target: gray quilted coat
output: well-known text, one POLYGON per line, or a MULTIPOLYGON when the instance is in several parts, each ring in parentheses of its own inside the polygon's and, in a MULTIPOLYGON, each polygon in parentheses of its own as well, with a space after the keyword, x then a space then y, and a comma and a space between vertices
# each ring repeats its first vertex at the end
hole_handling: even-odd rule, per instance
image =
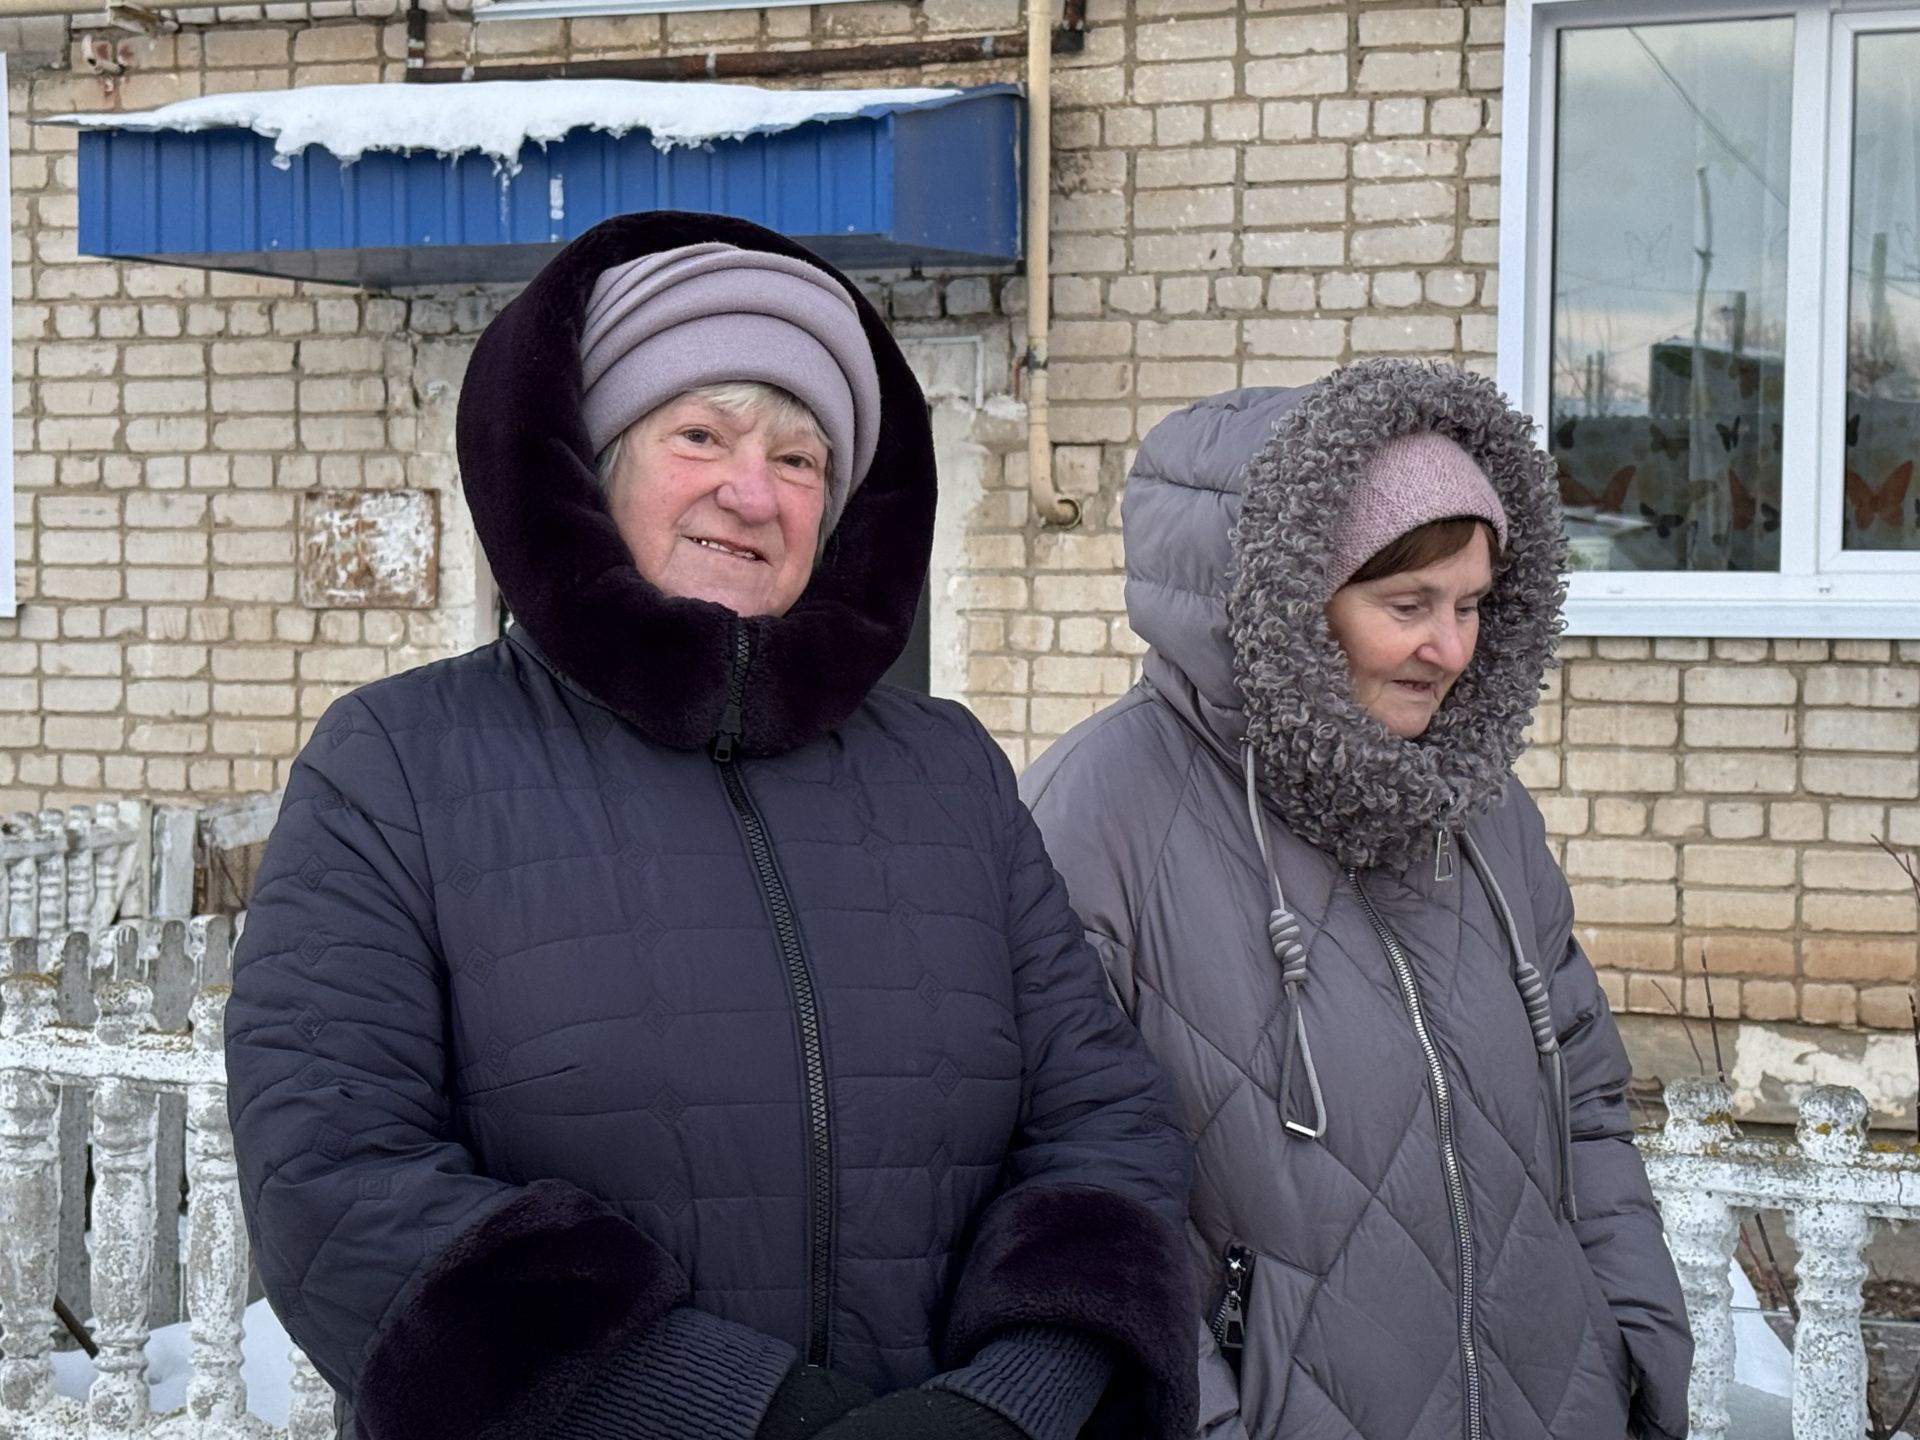
MULTIPOLYGON (((598 498, 579 412, 578 321, 592 280, 610 264, 704 238, 813 258, 759 227, 694 215, 608 221, 572 245, 498 319, 477 348, 460 405, 466 496, 517 625, 496 644, 368 686, 331 706, 294 768, 254 894, 227 1013, 230 1102, 246 1211, 267 1296, 371 1440, 533 1440, 689 1308, 713 1340, 699 1370, 665 1378, 662 1403, 698 1411, 702 1384, 767 1396, 795 1357, 840 1370, 879 1392, 918 1385, 1012 1326, 1060 1326, 1103 1336, 1115 1361, 1103 1434, 1170 1437, 1190 1430, 1195 1406, 1183 1216, 1189 1154, 1166 1083, 1110 995, 997 746, 961 707, 874 684, 911 627, 931 534, 934 471, 924 401, 883 324, 852 288, 882 373, 880 448, 805 595, 786 616, 744 620, 713 604, 665 597, 641 580, 598 498)), ((714 1434, 693 1418, 669 1434, 714 1434)))
POLYGON ((1202 402, 1164 421, 1144 441, 1125 494, 1130 622, 1151 645, 1140 685, 1050 748, 1022 784, 1117 991, 1180 1090, 1198 1153, 1189 1235, 1201 1274, 1202 1430, 1267 1440, 1615 1440, 1628 1431, 1684 1435, 1691 1348, 1680 1295, 1622 1101, 1630 1066, 1591 967, 1573 936, 1571 901, 1534 805, 1510 773, 1558 621, 1559 520, 1544 460, 1490 385, 1452 371, 1372 361, 1305 391, 1245 390, 1202 402), (1512 524, 1511 560, 1486 604, 1476 659, 1421 742, 1397 741, 1356 706, 1321 611, 1328 540, 1345 488, 1385 438, 1419 428, 1443 429, 1477 456, 1498 487, 1512 524), (1259 804, 1250 812, 1246 762, 1250 749, 1259 804))

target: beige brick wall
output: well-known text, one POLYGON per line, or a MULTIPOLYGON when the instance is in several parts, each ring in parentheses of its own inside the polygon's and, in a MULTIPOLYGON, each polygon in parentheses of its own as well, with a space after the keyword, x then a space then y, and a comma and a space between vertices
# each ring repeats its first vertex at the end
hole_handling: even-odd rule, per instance
MULTIPOLYGON (((399 78, 405 37, 395 0, 319 0, 194 13, 180 34, 149 39, 38 22, 9 45, 14 184, 16 481, 22 615, 0 625, 0 810, 129 790, 200 800, 278 785, 302 736, 331 698, 363 681, 471 643, 486 632, 486 595, 450 463, 453 400, 471 341, 504 299, 503 291, 368 293, 76 258, 73 133, 26 123, 57 110, 135 108, 219 90, 399 78), (436 612, 312 611, 298 604, 292 553, 295 498, 309 489, 400 486, 443 493, 442 603, 436 612)), ((1087 46, 1056 68, 1053 388, 1058 481, 1086 510, 1075 532, 1040 531, 1031 523, 1018 412, 1008 398, 1026 286, 1015 274, 868 277, 869 292, 909 338, 978 337, 987 350, 988 405, 976 411, 957 385, 939 423, 968 456, 944 515, 936 665, 1021 764, 1132 683, 1141 647, 1124 622, 1119 493, 1139 437, 1191 398, 1234 385, 1303 383, 1365 354, 1431 355, 1490 371, 1494 341, 1501 8, 1366 0, 1089 0, 1087 46)), ((1541 799, 1612 998, 1626 1010, 1698 1009, 1704 953, 1723 1014, 1898 1027, 1915 963, 1915 905, 1873 837, 1920 846, 1920 644, 1573 640, 1542 706, 1523 773, 1541 799)), ((460 4, 433 3, 430 64, 813 47, 1017 29, 1020 0, 948 0, 472 25, 460 4)), ((1018 61, 861 74, 822 83, 973 83, 1021 78, 1018 61)))

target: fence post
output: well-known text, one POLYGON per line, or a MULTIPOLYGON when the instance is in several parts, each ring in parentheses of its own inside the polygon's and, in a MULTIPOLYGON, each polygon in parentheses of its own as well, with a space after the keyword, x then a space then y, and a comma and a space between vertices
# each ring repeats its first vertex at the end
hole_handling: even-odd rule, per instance
MULTIPOLYGON (((182 1318, 180 1206, 185 1159, 187 1098, 177 1092, 158 1095, 158 1127, 154 1169, 156 1204, 154 1264, 148 1319, 150 1327, 171 1324, 182 1318)), ((187 925, 185 919, 147 919, 139 922, 145 969, 153 991, 153 1025, 163 1032, 180 1032, 188 1029, 190 1004, 195 990, 194 967, 187 954, 187 925)))
MULTIPOLYGON (((1795 1440, 1856 1440, 1866 1429, 1866 1353, 1860 1327, 1866 1266, 1863 1251, 1869 1237, 1869 1218, 1862 1205, 1838 1195, 1803 1204, 1790 1216, 1790 1227, 1801 1252, 1796 1271, 1800 1317, 1794 1343, 1792 1417, 1795 1440)), ((1840 1169, 1858 1161, 1864 1150, 1868 1115, 1865 1098, 1852 1089, 1822 1085, 1809 1092, 1802 1104, 1796 1138, 1808 1160, 1817 1166, 1840 1169)))
MULTIPOLYGON (((153 1169, 156 1143, 157 1095, 151 1086, 118 1075, 99 1078, 94 1090, 92 1142, 95 1168, 93 1298, 97 1320, 97 1375, 88 1396, 89 1440, 140 1436, 150 1415, 150 1398, 145 1379, 144 1348, 149 1337, 147 1314, 152 1267, 155 1208, 153 1169)), ((114 926, 102 933, 94 970, 98 1016, 94 1031, 101 1046, 115 1048, 152 1029, 152 989, 137 931, 131 926, 114 926)))
MULTIPOLYGON (((1735 1213, 1726 1200, 1695 1186, 1679 1185, 1662 1195, 1661 1212, 1668 1245, 1676 1266, 1694 1338, 1694 1361, 1689 1383, 1692 1440, 1725 1440, 1730 1420, 1725 1397, 1734 1366, 1729 1263, 1735 1247, 1737 1228, 1735 1213)), ((1683 1154, 1700 1154, 1732 1137, 1729 1096, 1724 1086, 1704 1078, 1688 1077, 1669 1083, 1664 1091, 1668 1114, 1663 1145, 1683 1154)))
MULTIPOLYGON (((40 1073, 25 1068, 0 1072, 0 1214, 6 1217, 5 1243, 0 1245, 0 1349, 0 1404, 15 1412, 40 1410, 52 1400, 52 1371, 49 1356, 53 1343, 57 1229, 60 1201, 58 1148, 56 1142, 57 1089, 40 1073)), ((44 1031, 57 1017, 55 971, 61 959, 58 941, 18 938, 5 941, 0 957, 0 1036, 25 1037, 44 1031)))
MULTIPOLYGON (((242 1340, 248 1281, 248 1251, 224 1085, 200 1084, 189 1087, 187 1095, 187 1155, 189 1190, 188 1255, 188 1307, 191 1320, 192 1372, 187 1398, 188 1411, 213 1435, 240 1434, 247 1392, 241 1376, 242 1340)), ((224 1019, 232 978, 233 926, 226 917, 204 916, 191 921, 186 949, 193 963, 196 986, 191 1012, 192 1043, 197 1052, 219 1054, 223 1047, 224 1019)))

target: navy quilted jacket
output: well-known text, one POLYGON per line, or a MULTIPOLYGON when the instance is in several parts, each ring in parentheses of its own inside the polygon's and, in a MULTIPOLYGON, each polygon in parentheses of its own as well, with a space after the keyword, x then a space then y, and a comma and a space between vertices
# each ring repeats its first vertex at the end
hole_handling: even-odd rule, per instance
POLYGON ((248 1217, 268 1297, 371 1440, 540 1436, 630 1348, 686 1308, 779 1341, 882 1392, 920 1383, 1013 1326, 1062 1325, 1102 1336, 1120 1362, 1097 1420, 1116 1434, 1188 1434, 1196 1408, 1182 1234, 1188 1155, 1165 1083, 1111 997, 997 747, 961 707, 873 685, 909 626, 931 531, 932 471, 925 412, 904 361, 862 301, 887 400, 879 454, 807 593, 787 617, 741 620, 714 606, 662 597, 634 572, 594 493, 571 356, 586 288, 607 264, 704 237, 805 255, 776 235, 712 217, 653 216, 608 223, 574 244, 497 320, 477 349, 460 410, 463 474, 480 532, 519 623, 494 645, 369 686, 331 707, 298 761, 254 894, 227 1018, 231 1108, 248 1217))

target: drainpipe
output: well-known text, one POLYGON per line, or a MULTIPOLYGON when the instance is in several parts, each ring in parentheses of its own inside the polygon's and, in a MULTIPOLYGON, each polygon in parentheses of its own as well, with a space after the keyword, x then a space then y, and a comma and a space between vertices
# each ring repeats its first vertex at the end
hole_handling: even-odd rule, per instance
POLYGON ((1064 529, 1076 526, 1082 517, 1078 502, 1057 492, 1054 481, 1052 445, 1049 432, 1048 343, 1050 300, 1051 83, 1051 0, 1028 0, 1028 111, 1027 219, 1028 341, 1026 360, 1028 392, 1028 477, 1033 505, 1043 525, 1064 529))

